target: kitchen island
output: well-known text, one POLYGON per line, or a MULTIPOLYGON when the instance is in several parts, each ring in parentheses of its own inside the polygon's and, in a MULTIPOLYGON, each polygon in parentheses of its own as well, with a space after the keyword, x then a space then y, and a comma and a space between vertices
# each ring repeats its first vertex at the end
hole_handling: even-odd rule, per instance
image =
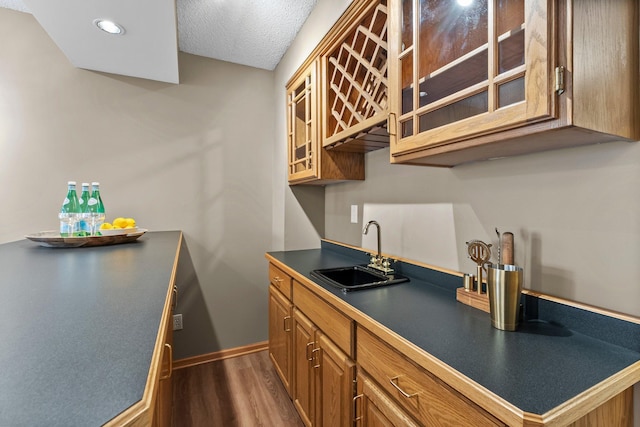
MULTIPOLYGON (((411 279, 408 283, 345 293, 310 276, 312 270, 368 263, 368 257, 363 251, 323 240, 321 249, 267 253, 267 258, 275 268, 292 278, 291 304, 297 309, 297 290, 310 292, 352 321, 351 348, 348 343, 341 346, 358 367, 370 375, 401 404, 406 401, 409 413, 417 405, 430 405, 406 390, 404 394, 395 389, 403 376, 390 371, 399 367, 386 367, 398 361, 396 355, 409 362, 409 372, 425 373, 463 402, 471 401, 470 408, 482 412, 490 425, 554 426, 593 425, 594 419, 607 420, 608 425, 632 425, 632 385, 640 381, 640 320, 634 318, 530 293, 523 295, 524 321, 516 332, 500 331, 491 326, 489 314, 456 301, 456 288, 463 286, 461 274, 400 262, 396 264, 397 271, 411 279), (368 342, 377 345, 375 350, 367 348, 368 342)), ((280 273, 275 282, 282 289, 280 273)), ((464 422, 455 425, 478 425, 464 422)), ((436 413, 427 407, 426 412, 436 413)))
POLYGON ((25 239, 0 245, 0 292, 3 297, 3 324, 0 330, 0 363, 2 370, 0 377, 0 426, 55 426, 152 425, 163 362, 172 355, 165 351, 175 276, 182 236, 180 231, 148 232, 134 242, 116 245, 81 248, 45 248, 25 239))

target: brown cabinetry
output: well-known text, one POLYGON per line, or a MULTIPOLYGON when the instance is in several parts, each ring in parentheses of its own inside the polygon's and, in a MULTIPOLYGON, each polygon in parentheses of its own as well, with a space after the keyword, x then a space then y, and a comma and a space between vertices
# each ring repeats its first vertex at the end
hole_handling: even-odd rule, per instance
POLYGON ((356 0, 349 7, 288 82, 286 87, 287 109, 288 176, 290 184, 322 184, 364 179, 364 152, 388 146, 389 140, 386 125, 389 109, 388 94, 387 57, 388 9, 386 0, 356 0))
POLYGON ((292 328, 292 309, 291 296, 292 278, 281 270, 272 264, 269 264, 269 314, 268 318, 269 326, 269 356, 289 395, 291 397, 292 363, 292 347, 293 343, 292 328))
POLYGON ((388 112, 387 44, 388 22, 387 0, 355 2, 355 8, 346 15, 352 17, 348 19, 342 32, 337 35, 321 58, 322 64, 323 97, 322 102, 322 127, 323 146, 341 150, 365 152, 388 146, 389 139, 386 127, 388 112))
POLYGON ((351 426, 353 421, 352 402, 354 392, 353 381, 355 377, 355 363, 346 352, 351 352, 352 340, 352 321, 294 279, 293 285, 294 307, 294 376, 293 398, 294 403, 306 426, 351 426))
POLYGON ((389 67, 391 156, 392 163, 410 163, 449 166, 470 161, 590 143, 624 139, 640 139, 640 126, 637 121, 638 95, 638 2, 631 0, 611 2, 560 0, 479 0, 463 6, 455 2, 432 0, 396 0, 390 7, 389 67))
POLYGON ((418 427, 419 425, 403 410, 396 404, 381 390, 376 385, 367 375, 360 371, 357 376, 357 395, 354 400, 355 406, 355 418, 361 426, 382 427, 400 426, 407 427, 418 427))
POLYGON ((319 60, 315 60, 298 71, 286 88, 287 98, 287 128, 288 150, 288 179, 290 184, 323 184, 348 180, 364 179, 364 158, 362 154, 341 152, 334 151, 330 152, 324 149, 320 140, 319 129, 320 116, 319 111, 318 72, 319 60))
POLYGON ((363 328, 358 328, 356 333, 358 363, 374 380, 378 382, 383 390, 397 402, 404 411, 423 425, 436 426, 458 426, 479 427, 483 426, 492 427, 505 425, 429 372, 417 366, 372 333, 363 328))
POLYGON ((271 360, 289 395, 291 396, 292 360, 292 307, 290 301, 278 290, 271 284, 269 290, 269 355, 271 360))

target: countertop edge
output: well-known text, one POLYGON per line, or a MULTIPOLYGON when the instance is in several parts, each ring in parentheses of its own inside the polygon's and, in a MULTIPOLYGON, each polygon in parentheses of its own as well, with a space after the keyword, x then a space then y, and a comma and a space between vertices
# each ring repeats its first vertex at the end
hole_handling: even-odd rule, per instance
MULTIPOLYGON (((640 382, 640 361, 634 364, 590 388, 543 414, 533 414, 524 411, 448 365, 344 301, 338 298, 309 279, 266 252, 265 258, 289 274, 296 280, 359 324, 375 333, 417 364, 440 378, 453 388, 481 407, 509 425, 522 425, 525 421, 547 426, 560 426, 570 424, 636 383, 640 382)), ((606 310, 596 308, 593 312, 625 320, 636 319, 630 316, 611 313, 606 310)), ((554 297, 547 297, 552 300, 587 310, 593 307, 554 297)), ((332 241, 326 242, 366 253, 363 249, 332 241)), ((457 273, 436 269, 442 272, 457 275, 457 273)), ((536 292, 530 292, 536 296, 545 296, 536 292)), ((418 265, 414 262, 402 259, 406 262, 418 265)), ((420 265, 427 268, 433 268, 428 265, 420 265)))
POLYGON ((172 285, 175 281, 180 251, 183 239, 183 232, 180 231, 169 283, 167 285, 167 293, 165 298, 165 302, 157 334, 146 383, 142 399, 123 411, 117 416, 105 424, 104 427, 116 427, 125 426, 129 427, 140 426, 148 426, 152 424, 153 416, 161 372, 162 356, 166 334, 166 329, 161 325, 166 325, 171 314, 171 302, 173 295, 173 287, 172 285))

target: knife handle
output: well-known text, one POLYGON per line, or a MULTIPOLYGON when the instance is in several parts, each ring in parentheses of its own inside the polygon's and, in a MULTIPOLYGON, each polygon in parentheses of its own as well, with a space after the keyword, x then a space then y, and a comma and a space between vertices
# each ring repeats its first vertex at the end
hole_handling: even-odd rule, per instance
POLYGON ((512 232, 506 232, 502 234, 501 250, 502 262, 505 265, 514 265, 514 237, 512 232))

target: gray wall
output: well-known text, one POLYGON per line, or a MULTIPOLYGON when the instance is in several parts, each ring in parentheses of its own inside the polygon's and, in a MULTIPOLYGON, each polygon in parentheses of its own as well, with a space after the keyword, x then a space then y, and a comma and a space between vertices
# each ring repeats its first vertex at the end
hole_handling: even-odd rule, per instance
MULTIPOLYGON (((359 224, 350 224, 350 205, 369 203, 395 204, 426 203, 466 204, 474 214, 473 219, 482 225, 477 235, 465 235, 458 239, 458 250, 466 258, 466 241, 479 237, 497 247, 496 229, 514 232, 517 264, 525 268, 525 287, 546 293, 634 315, 640 316, 640 197, 637 190, 640 179, 640 143, 615 142, 457 166, 451 169, 389 164, 389 149, 366 154, 366 181, 326 186, 326 237, 356 245, 361 245, 362 216, 359 224)), ((475 273, 475 264, 468 259, 462 271, 475 273)), ((424 240, 423 245, 438 245, 437 241, 424 240)), ((383 243, 385 225, 381 223, 383 243)), ((429 263, 427 258, 418 261, 429 263)))
POLYGON ((67 180, 100 181, 108 218, 133 216, 140 226, 152 230, 184 230, 186 246, 178 275, 180 295, 177 311, 184 314, 184 330, 175 333, 176 359, 267 340, 267 299, 265 251, 271 249, 272 205, 271 191, 272 163, 263 160, 272 157, 274 142, 274 73, 180 53, 180 85, 174 85, 75 69, 30 15, 0 8, 0 169, 0 243, 16 240, 31 232, 56 229, 58 209, 65 195, 67 180))

